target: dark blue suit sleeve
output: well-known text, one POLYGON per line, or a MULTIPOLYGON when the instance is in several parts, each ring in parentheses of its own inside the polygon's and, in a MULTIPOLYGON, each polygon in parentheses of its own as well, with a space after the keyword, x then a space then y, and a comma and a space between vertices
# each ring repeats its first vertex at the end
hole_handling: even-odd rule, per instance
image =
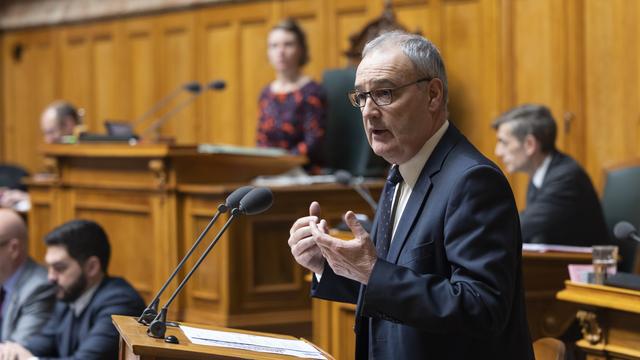
POLYGON ((355 304, 357 301, 360 283, 335 274, 329 265, 325 263, 324 270, 320 281, 318 282, 314 275, 311 291, 312 296, 321 299, 355 304))
MULTIPOLYGON (((433 333, 466 333, 471 336, 487 336, 500 333, 505 327, 509 319, 515 292, 517 291, 521 245, 517 212, 508 183, 496 168, 480 164, 459 175, 449 194, 443 219, 444 225, 441 240, 419 239, 424 246, 433 241, 443 241, 447 273, 421 273, 409 267, 378 260, 374 268, 365 293, 363 311, 364 315, 409 325, 433 333)), ((434 255, 421 261, 434 261, 434 255)), ((429 202, 424 210, 429 212, 429 202)))

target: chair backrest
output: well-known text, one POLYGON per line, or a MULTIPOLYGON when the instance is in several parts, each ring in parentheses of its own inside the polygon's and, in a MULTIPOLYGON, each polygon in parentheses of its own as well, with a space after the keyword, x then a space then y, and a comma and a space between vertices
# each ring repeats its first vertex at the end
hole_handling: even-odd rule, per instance
POLYGON ((353 176, 382 176, 387 170, 389 165, 381 158, 375 155, 368 144, 363 128, 362 118, 360 110, 352 106, 346 93, 354 87, 355 77, 355 68, 349 67, 344 69, 326 70, 323 75, 323 85, 327 92, 327 99, 328 105, 326 134, 325 141, 325 158, 327 167, 334 169, 341 169, 349 171, 353 176))
POLYGON ((22 178, 28 176, 29 174, 26 170, 19 166, 6 164, 2 164, 4 165, 0 165, 0 187, 7 187, 11 189, 15 189, 26 190, 26 186, 21 182, 22 178))
POLYGON ((605 171, 605 185, 602 200, 602 206, 609 233, 615 244, 619 246, 622 260, 619 266, 619 271, 630 272, 637 272, 640 264, 640 259, 638 253, 640 249, 636 241, 631 239, 619 240, 615 240, 613 233, 613 227, 620 221, 627 221, 634 225, 636 228, 640 228, 640 160, 608 167, 605 171))
POLYGON ((557 339, 549 337, 537 339, 533 344, 533 347, 536 360, 565 360, 565 346, 563 342, 557 339))

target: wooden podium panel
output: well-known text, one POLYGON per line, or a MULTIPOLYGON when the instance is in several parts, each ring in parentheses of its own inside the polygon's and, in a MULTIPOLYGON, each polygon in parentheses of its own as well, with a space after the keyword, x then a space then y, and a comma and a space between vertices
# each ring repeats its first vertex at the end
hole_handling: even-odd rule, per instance
MULTIPOLYGON (((304 279, 306 272, 294 261, 287 243, 290 228, 294 220, 308 214, 309 204, 315 200, 321 202, 322 216, 332 224, 337 224, 347 209, 363 213, 370 213, 372 209, 351 189, 337 184, 319 184, 315 185, 278 187, 272 188, 275 200, 271 210, 257 216, 241 217, 227 232, 210 258, 206 260, 187 286, 183 318, 185 321, 214 323, 226 326, 295 333, 280 324, 309 324, 311 320, 309 285, 304 279)), ((199 186, 183 186, 178 189, 183 196, 182 204, 184 230, 182 248, 187 249, 191 246, 194 236, 208 221, 211 213, 222 198, 217 196, 215 187, 199 186)), ((382 183, 375 185, 374 193, 381 189, 382 183)))
MULTIPOLYGON (((546 253, 523 252, 523 275, 525 290, 525 299, 530 332, 533 340, 547 336, 552 336, 556 337, 564 333, 574 319, 578 308, 575 304, 571 304, 556 300, 555 294, 563 288, 565 280, 569 278, 567 265, 571 263, 591 263, 591 254, 557 253, 550 252, 546 253)), ((355 352, 355 336, 353 331, 355 311, 355 305, 327 301, 313 298, 312 302, 313 318, 313 342, 338 358, 351 358, 355 352)))
POLYGON ((582 310, 577 315, 581 323, 583 338, 577 342, 578 347, 587 354, 587 360, 617 360, 640 359, 640 291, 631 290, 607 286, 575 283, 567 281, 564 289, 557 293, 558 299, 575 304, 582 310))
MULTIPOLYGON (((120 343, 119 360, 162 360, 185 359, 205 360, 212 359, 245 359, 286 360, 299 359, 298 357, 285 355, 219 347, 199 345, 191 343, 181 330, 175 327, 167 327, 167 336, 172 335, 178 338, 180 344, 170 344, 161 339, 149 337, 146 333, 147 327, 138 323, 135 318, 124 316, 112 315, 113 322, 120 335, 120 343)), ((212 330, 225 331, 290 340, 300 340, 295 337, 269 333, 248 331, 219 327, 190 324, 186 325, 212 330)), ((333 359, 330 355, 319 349, 327 359, 333 359)))
MULTIPOLYGON (((112 253, 109 273, 129 280, 148 303, 213 216, 218 206, 234 190, 257 176, 279 173, 303 163, 305 158, 297 156, 270 157, 250 155, 218 154, 200 154, 194 146, 102 144, 79 144, 75 145, 45 145, 44 151, 52 177, 45 181, 32 181, 29 188, 33 205, 29 215, 30 255, 39 260, 43 259, 45 248, 42 242, 44 235, 54 227, 71 219, 84 218, 96 221, 102 225, 110 238, 112 253)), ((369 206, 350 188, 334 184, 274 187, 274 206, 264 214, 237 218, 173 304, 168 319, 305 335, 310 336, 311 309, 308 285, 303 279, 303 270, 294 261, 287 244, 289 228, 296 218, 307 215, 310 201, 317 200, 322 204, 323 216, 334 224, 348 208, 358 212, 371 213, 369 206)), ((161 306, 227 219, 226 213, 218 221, 193 256, 162 297, 161 306)), ((381 183, 372 192, 379 192, 381 183)))

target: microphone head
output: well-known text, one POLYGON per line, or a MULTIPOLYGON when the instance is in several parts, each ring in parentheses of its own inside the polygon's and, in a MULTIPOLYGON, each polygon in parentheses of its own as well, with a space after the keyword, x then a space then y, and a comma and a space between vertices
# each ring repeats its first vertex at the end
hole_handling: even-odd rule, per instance
POLYGON ((629 238, 632 234, 636 233, 636 228, 630 223, 626 221, 620 221, 615 225, 613 230, 614 234, 614 235, 617 239, 621 240, 629 238))
POLYGON ((272 206, 273 200, 273 195, 270 189, 263 187, 257 187, 248 192, 240 201, 238 209, 241 214, 249 215, 253 215, 261 213, 267 210, 272 206))
POLYGON ((221 90, 225 89, 226 85, 226 82, 223 80, 214 80, 207 84, 207 87, 212 90, 221 90))
POLYGON ((201 84, 198 82, 190 82, 183 85, 183 89, 192 93, 193 93, 197 94, 201 92, 202 88, 201 84))
POLYGON ((350 172, 341 169, 336 171, 335 171, 334 175, 337 182, 344 185, 350 185, 352 181, 353 178, 350 172))
POLYGON ((252 186, 244 186, 235 190, 226 198, 225 202, 225 206, 229 209, 233 209, 238 207, 242 198, 248 193, 256 187, 252 186))

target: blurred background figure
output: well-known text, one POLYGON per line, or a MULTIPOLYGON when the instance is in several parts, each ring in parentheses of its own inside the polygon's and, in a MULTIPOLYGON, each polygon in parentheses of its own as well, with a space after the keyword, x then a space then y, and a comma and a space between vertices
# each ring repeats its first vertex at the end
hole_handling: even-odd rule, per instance
POLYGON ((26 187, 21 181, 30 174, 23 168, 16 165, 2 164, 0 166, 0 208, 10 208, 23 213, 28 211, 30 207, 30 200, 26 187))
POLYGON ((81 115, 74 105, 68 102, 59 100, 52 103, 46 107, 42 114, 40 122, 45 144, 60 143, 65 142, 63 137, 74 135, 77 127, 81 125, 81 115))
POLYGON ((23 344, 44 325, 51 315, 55 299, 53 285, 48 281, 46 269, 34 262, 28 255, 27 248, 27 230, 24 222, 20 216, 10 209, 0 209, 0 342, 10 341, 23 344))
POLYGON ((533 104, 525 104, 507 111, 494 122, 492 126, 497 132, 496 154, 503 162, 508 172, 524 172, 530 176, 526 199, 526 207, 520 214, 521 226, 524 242, 584 246, 606 243, 609 239, 603 213, 597 194, 587 173, 574 159, 556 149, 555 145, 557 130, 556 123, 549 109, 545 106, 533 104))
POLYGON ((268 58, 276 73, 276 79, 265 87, 262 91, 259 99, 259 117, 257 139, 257 145, 263 147, 277 147, 285 149, 294 154, 306 155, 309 159, 307 170, 317 173, 324 161, 323 156, 323 140, 325 135, 326 109, 326 95, 324 89, 309 77, 302 74, 302 67, 310 61, 305 33, 293 19, 287 19, 273 27, 268 37, 268 58))

